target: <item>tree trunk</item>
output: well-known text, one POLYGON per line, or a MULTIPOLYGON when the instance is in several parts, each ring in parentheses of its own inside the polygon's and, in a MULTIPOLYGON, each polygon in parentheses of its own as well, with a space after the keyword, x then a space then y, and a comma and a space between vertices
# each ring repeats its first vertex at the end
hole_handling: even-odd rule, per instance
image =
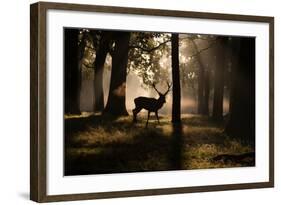
POLYGON ((64 37, 65 35, 64 42, 65 45, 64 50, 65 55, 64 58, 64 67, 65 71, 64 80, 64 85, 65 89, 64 96, 65 102, 64 100, 65 113, 72 114, 80 114, 80 99, 81 77, 81 73, 79 67, 79 55, 78 38, 79 30, 77 29, 65 29, 64 32, 64 37))
POLYGON ((228 48, 227 47, 227 42, 228 38, 226 37, 218 37, 218 41, 216 51, 217 49, 217 54, 215 71, 214 78, 214 90, 213 109, 212 118, 217 121, 222 121, 223 119, 223 105, 224 85, 224 78, 225 66, 227 66, 226 53, 228 48))
POLYGON ((204 97, 204 80, 205 72, 204 67, 200 65, 200 62, 199 64, 198 81, 198 107, 197 105, 198 114, 203 114, 204 105, 203 101, 204 97))
POLYGON ((232 98, 236 96, 233 96, 234 90, 235 78, 237 67, 238 65, 239 67, 239 56, 237 55, 238 51, 240 48, 240 40, 238 39, 231 39, 230 42, 230 48, 231 46, 230 53, 231 53, 230 58, 231 63, 230 72, 230 80, 229 97, 229 114, 232 109, 232 104, 234 100, 232 98))
POLYGON ((104 97, 103 82, 103 78, 104 66, 107 54, 109 50, 110 34, 109 32, 104 31, 102 34, 98 49, 97 49, 95 62, 94 65, 95 70, 94 81, 94 98, 95 96, 94 105, 94 111, 97 112, 102 112, 104 108, 104 97))
POLYGON ((243 38, 239 41, 241 42, 240 47, 238 54, 239 58, 239 63, 235 70, 233 70, 232 99, 231 97, 232 103, 230 113, 230 117, 225 129, 225 132, 231 136, 241 139, 243 143, 244 142, 253 146, 255 145, 255 38, 243 38))
POLYGON ((130 32, 114 32, 115 47, 112 56, 112 67, 110 85, 108 101, 103 113, 106 114, 110 114, 116 116, 128 115, 126 108, 125 102, 126 94, 126 76, 127 72, 128 54, 129 48, 130 32))
POLYGON ((175 123, 180 123, 181 121, 181 94, 179 66, 179 41, 178 34, 172 34, 172 55, 171 53, 172 59, 172 70, 173 90, 173 94, 172 113, 172 122, 175 123))
MULTIPOLYGON (((205 79, 205 68, 202 62, 202 60, 200 54, 199 54, 195 56, 197 61, 199 65, 198 76, 198 89, 197 108, 198 114, 203 114, 204 108, 204 95, 205 79)), ((199 51, 197 46, 193 39, 192 38, 190 42, 191 42, 196 53, 200 52, 199 51)))
POLYGON ((203 115, 207 115, 208 117, 209 113, 209 104, 210 88, 210 74, 208 70, 205 70, 204 83, 204 89, 203 104, 203 108, 202 113, 203 115))

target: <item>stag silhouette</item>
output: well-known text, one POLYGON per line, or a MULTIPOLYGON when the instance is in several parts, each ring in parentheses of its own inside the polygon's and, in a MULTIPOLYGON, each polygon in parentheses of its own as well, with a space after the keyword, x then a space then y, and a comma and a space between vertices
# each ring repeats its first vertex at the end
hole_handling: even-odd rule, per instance
POLYGON ((153 84, 152 86, 155 90, 158 93, 159 97, 158 99, 154 98, 150 98, 141 96, 134 99, 135 107, 133 110, 134 123, 135 122, 137 121, 137 114, 143 109, 147 110, 148 112, 147 120, 146 123, 146 127, 147 127, 151 111, 152 112, 154 112, 159 124, 158 110, 162 108, 162 107, 166 101, 166 96, 170 90, 171 86, 172 85, 167 82, 168 89, 167 90, 163 95, 156 87, 154 83, 153 84))

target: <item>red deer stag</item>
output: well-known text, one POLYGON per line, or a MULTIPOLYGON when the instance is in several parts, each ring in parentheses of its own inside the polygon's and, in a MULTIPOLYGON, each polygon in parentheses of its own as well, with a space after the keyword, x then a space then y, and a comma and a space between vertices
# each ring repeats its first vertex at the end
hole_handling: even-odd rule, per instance
POLYGON ((134 99, 135 107, 135 109, 133 109, 133 113, 134 121, 135 123, 137 120, 137 114, 143 109, 147 110, 148 112, 147 120, 146 125, 147 127, 149 119, 151 111, 152 112, 154 112, 159 124, 158 110, 162 108, 163 105, 166 101, 166 96, 170 90, 171 86, 172 85, 167 82, 168 89, 163 95, 160 91, 159 92, 155 86, 155 84, 152 85, 155 90, 159 95, 159 97, 158 99, 145 97, 138 97, 134 99))

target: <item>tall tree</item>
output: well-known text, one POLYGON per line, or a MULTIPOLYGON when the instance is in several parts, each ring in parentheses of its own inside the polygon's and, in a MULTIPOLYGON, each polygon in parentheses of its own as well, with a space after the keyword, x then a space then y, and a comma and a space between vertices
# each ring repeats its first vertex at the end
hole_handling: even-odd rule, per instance
MULTIPOLYGON (((231 101, 231 107, 229 120, 224 131, 231 136, 238 138, 247 143, 253 146, 255 145, 255 38, 240 38, 240 49, 237 49, 236 54, 239 60, 238 66, 233 68, 232 79, 233 81, 231 90, 232 94, 231 101)), ((232 40, 233 44, 237 44, 237 40, 232 40)))
POLYGON ((107 54, 109 52, 111 36, 111 32, 106 31, 102 31, 98 46, 97 45, 96 58, 94 64, 95 73, 94 78, 94 95, 95 99, 94 104, 94 111, 97 112, 102 112, 104 108, 104 95, 103 82, 103 78, 104 66, 107 54))
POLYGON ((126 108, 125 102, 126 94, 126 77, 127 73, 128 55, 129 48, 130 32, 114 32, 113 37, 115 45, 114 50, 112 56, 112 67, 110 84, 109 93, 107 104, 105 108, 103 113, 106 113, 117 116, 128 115, 126 108))
POLYGON ((192 45, 195 52, 194 53, 194 54, 190 56, 195 58, 198 64, 198 87, 197 92, 198 90, 197 97, 198 95, 197 102, 197 108, 198 114, 207 115, 209 115, 209 106, 210 88, 211 84, 210 86, 211 71, 209 66, 208 68, 208 64, 204 63, 204 58, 206 58, 206 55, 202 56, 203 52, 205 52, 213 47, 216 43, 216 36, 192 35, 187 37, 192 45), (199 43, 197 41, 198 39, 199 43))
POLYGON ((181 96, 180 78, 179 63, 179 35, 173 33, 171 38, 172 46, 171 45, 172 49, 171 55, 172 59, 172 70, 173 90, 173 94, 172 113, 172 122, 175 123, 180 123, 181 121, 181 96))
POLYGON ((214 92, 213 105, 213 109, 212 118, 217 121, 219 121, 223 120, 223 105, 224 85, 224 78, 225 68, 227 65, 228 61, 226 53, 227 53, 228 45, 227 46, 228 37, 218 37, 217 41, 216 50, 216 62, 214 78, 214 92))
POLYGON ((229 91, 229 113, 232 109, 232 104, 234 100, 233 96, 234 92, 235 78, 237 68, 239 65, 239 58, 238 54, 240 47, 240 39, 235 38, 231 38, 229 41, 229 44, 231 49, 229 50, 230 52, 230 64, 229 81, 229 85, 228 83, 229 91))
POLYGON ((204 89, 203 102, 203 106, 202 113, 203 115, 207 115, 208 117, 209 113, 209 105, 210 89, 210 72, 205 66, 204 71, 205 69, 204 76, 204 89))
POLYGON ((203 114, 204 108, 204 96, 205 72, 205 68, 203 63, 202 60, 199 50, 194 38, 190 38, 190 41, 192 44, 196 54, 194 56, 196 59, 198 63, 198 83, 198 96, 197 101, 198 99, 197 110, 198 114, 203 114))
POLYGON ((79 67, 80 62, 79 61, 79 49, 78 40, 79 30, 77 29, 65 29, 64 32, 64 45, 65 43, 64 52, 64 66, 65 72, 64 81, 65 91, 64 96, 65 102, 64 100, 65 106, 65 113, 72 114, 80 114, 80 97, 81 77, 81 73, 79 67))

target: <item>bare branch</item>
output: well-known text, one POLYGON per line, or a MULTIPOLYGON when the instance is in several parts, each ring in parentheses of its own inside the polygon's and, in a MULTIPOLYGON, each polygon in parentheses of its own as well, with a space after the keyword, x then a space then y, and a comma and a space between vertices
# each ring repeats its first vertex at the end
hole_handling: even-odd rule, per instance
POLYGON ((145 52, 149 53, 155 50, 156 50, 167 43, 171 41, 172 40, 167 40, 161 43, 157 46, 150 49, 147 49, 140 46, 134 45, 132 45, 128 48, 133 49, 140 49, 145 52))
POLYGON ((82 65, 88 68, 94 69, 94 66, 88 65, 84 63, 82 63, 82 65))
POLYGON ((85 45, 84 49, 85 48, 90 50, 94 50, 94 48, 90 46, 85 45))
POLYGON ((209 44, 210 45, 206 47, 193 54, 189 56, 186 57, 190 58, 195 57, 196 56, 207 50, 211 48, 217 43, 217 39, 215 40, 214 40, 209 44))
POLYGON ((189 36, 184 37, 180 37, 179 40, 186 40, 184 39, 191 40, 201 40, 208 41, 212 40, 213 42, 213 40, 207 37, 201 37, 203 36, 198 37, 198 34, 195 38, 192 34, 192 36, 187 35, 189 36))

